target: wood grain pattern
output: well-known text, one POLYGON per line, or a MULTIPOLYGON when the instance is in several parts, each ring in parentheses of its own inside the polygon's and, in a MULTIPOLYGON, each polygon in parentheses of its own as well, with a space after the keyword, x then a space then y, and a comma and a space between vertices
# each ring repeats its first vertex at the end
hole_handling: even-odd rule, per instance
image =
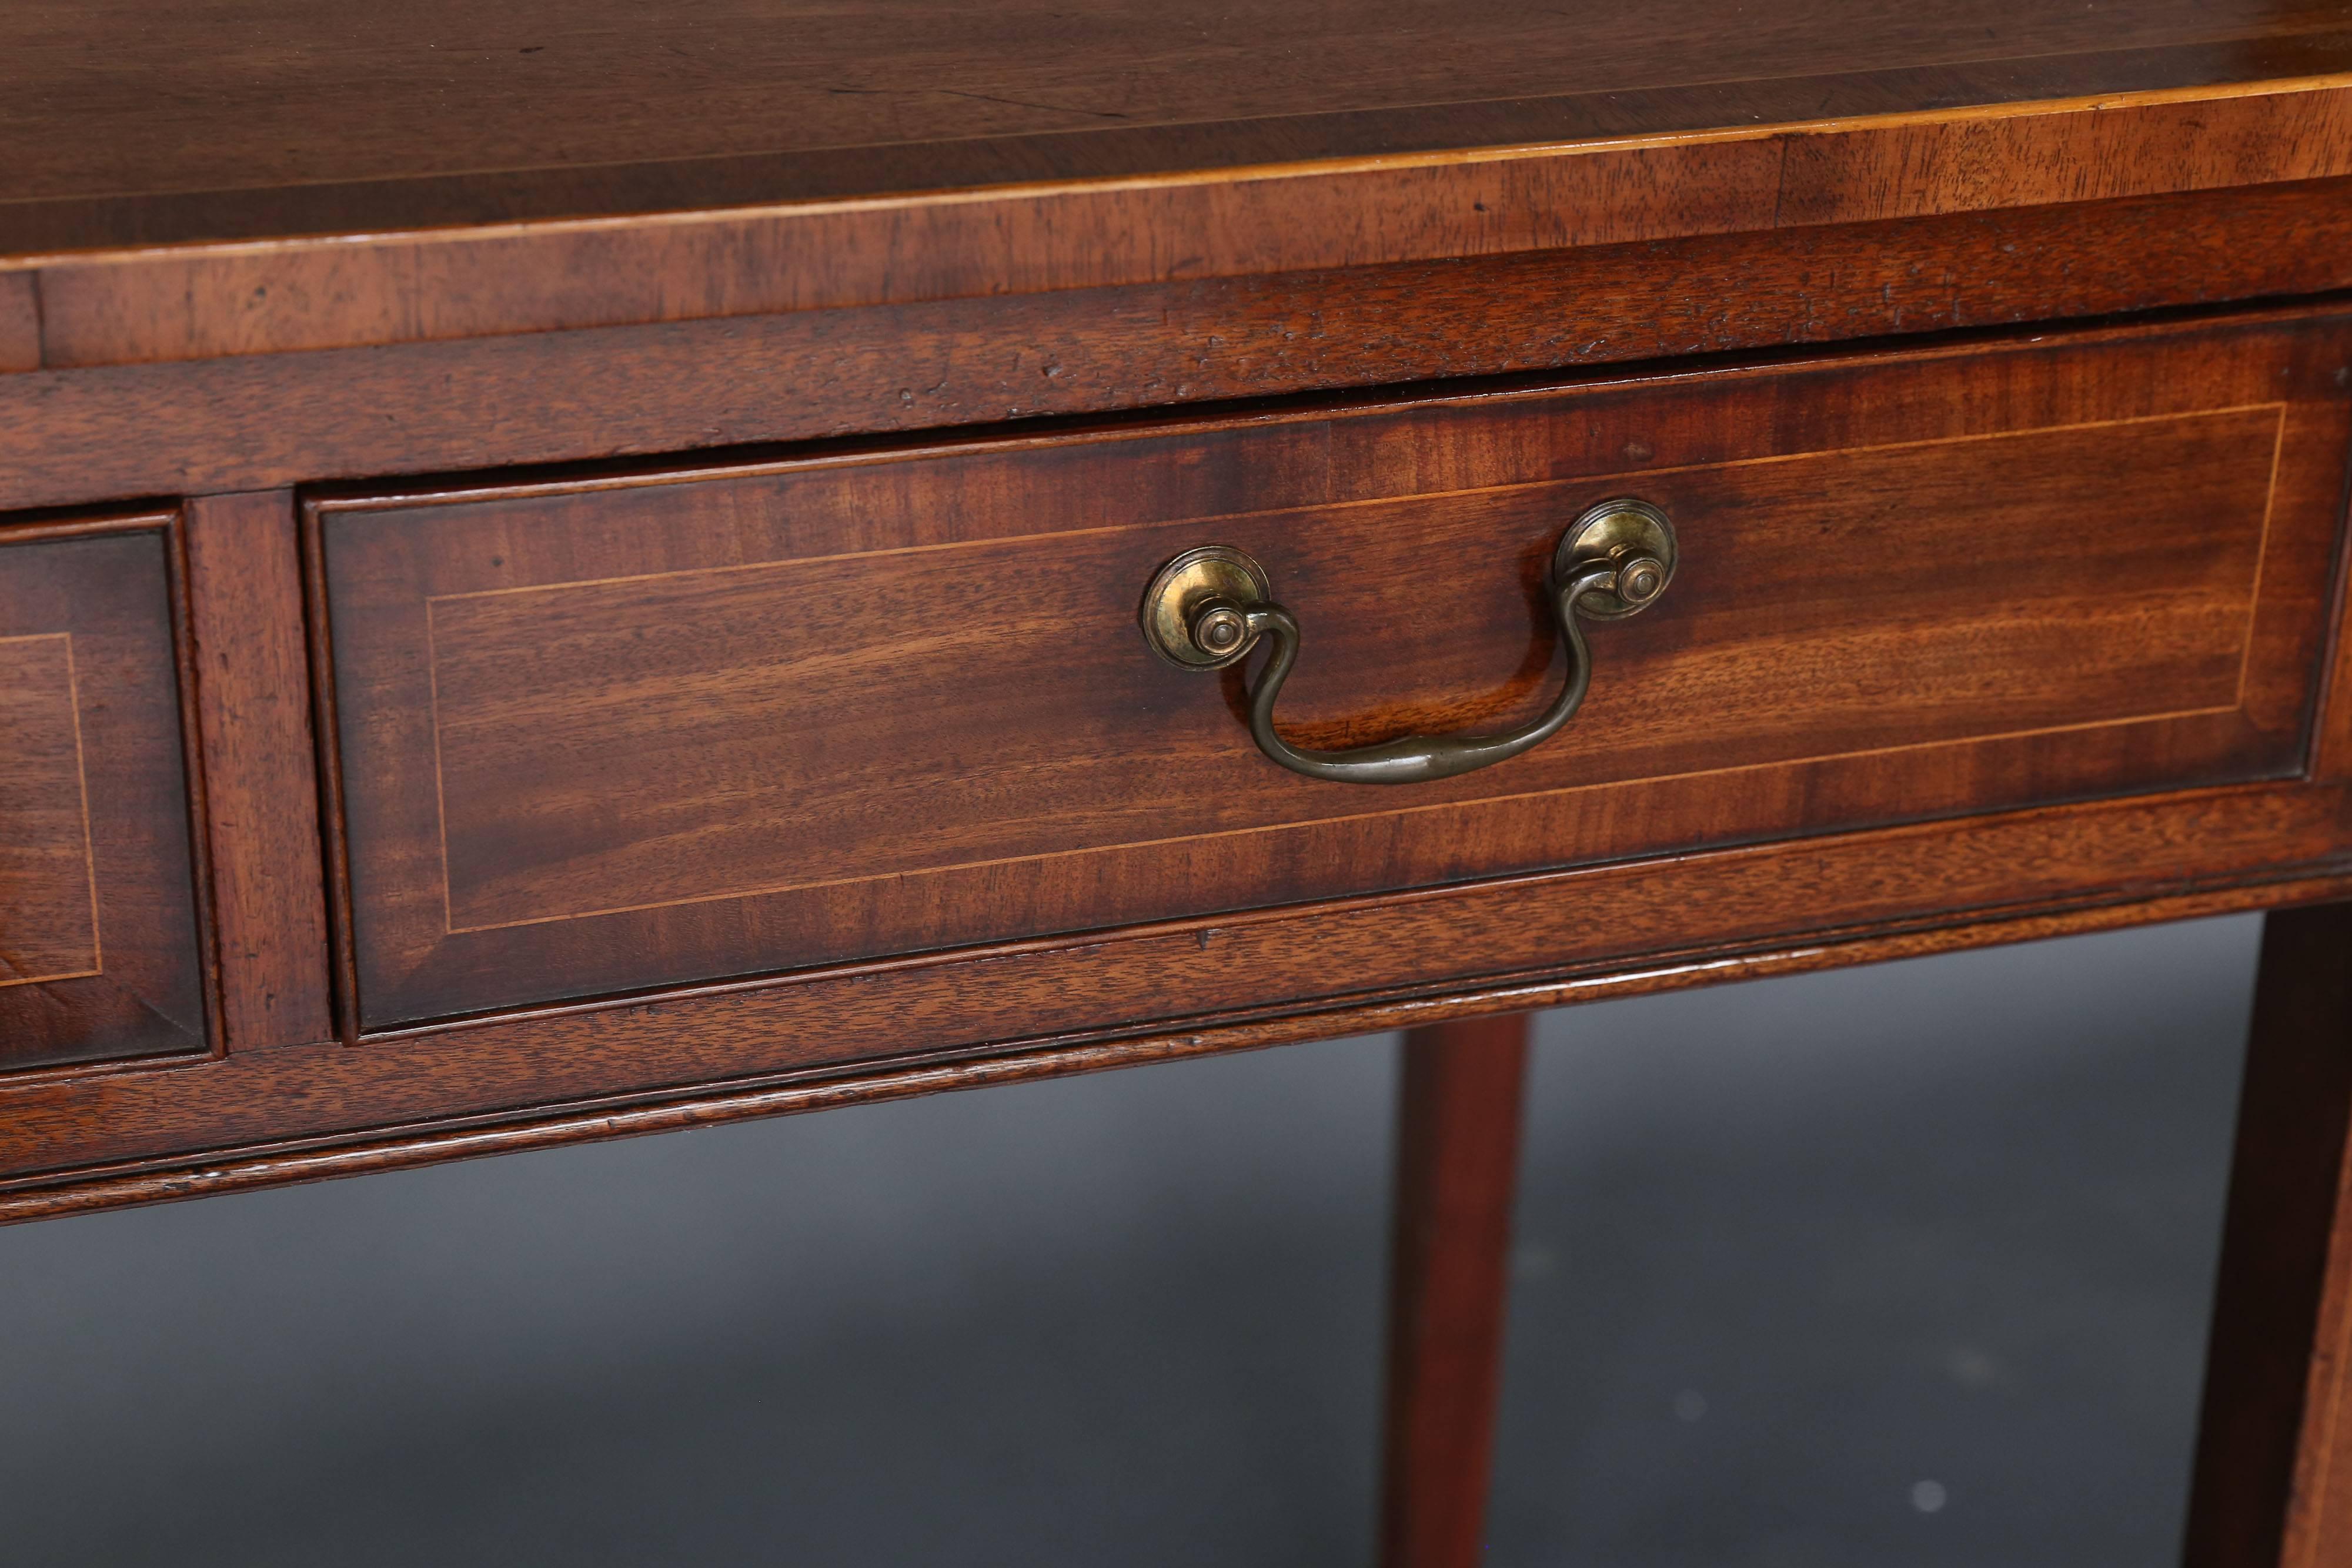
POLYGON ((1089 183, 680 217, 675 221, 424 231, 355 246, 338 239, 51 261, 38 268, 40 365, 54 369, 431 340, 508 333, 1045 293, 1756 233, 2333 178, 2352 174, 2352 86, 2326 84, 2172 101, 2027 106, 1995 118, 1958 112, 1896 121, 1836 122, 1769 137, 1750 124, 1706 138, 1604 142, 1425 162, 1389 155, 1358 165, 1306 164, 1154 183, 1089 183))
POLYGON ((39 370, 42 361, 41 329, 38 303, 38 275, 31 270, 0 271, 0 372, 17 372, 39 370))
POLYGON ((5 942, 0 942, 0 987, 97 976, 102 969, 87 779, 70 632, 0 637, 0 731, 9 741, 0 758, 0 911, 5 911, 5 942))
POLYGON ((2352 872, 2049 912, 1676 959, 1558 979, 1507 982, 1167 1032, 1146 1030, 1093 1041, 1056 1044, 830 1076, 707 1087, 675 1096, 576 1102, 526 1114, 402 1126, 375 1137, 279 1141, 192 1157, 122 1161, 59 1176, 0 1180, 0 1224, 382 1172, 442 1162, 999 1085, 1377 1030, 1417 1028, 1504 1011, 1696 988, 2180 919, 2294 906, 2352 895, 2352 872))
POLYGON ((127 1071, 0 1089, 0 1218, 23 1218, 957 1088, 1742 977, 2352 894, 2352 792, 2278 783, 2189 795, 2116 800, 1697 855, 869 965, 806 977, 544 1012, 339 1045, 240 1053, 163 1073, 127 1071))
POLYGON ((1521 1014, 1473 1019, 1412 1030, 1403 1043, 1391 1268, 1381 1546, 1382 1568, 1473 1568, 1485 1554, 1485 1517, 1501 1385, 1508 1260, 1529 1039, 1529 1019, 1521 1014))
POLYGON ((2347 1138, 2352 1121, 2352 904, 2273 912, 2266 921, 2241 1103, 2185 1556, 2188 1568, 2321 1568, 2352 1553, 2352 1487, 2336 1455, 2352 1417, 2345 1404, 2347 1318, 2352 1311, 2352 1169, 2347 1166, 2347 1138))
POLYGON ((430 472, 947 426, 2012 323, 2352 287, 2352 181, 2201 194, 1415 265, 403 346, 0 377, 0 506, 47 505, 131 494, 252 491, 337 476, 430 472))
POLYGON ((324 1040, 331 1036, 323 867, 295 505, 290 493, 274 492, 192 499, 185 509, 198 701, 220 965, 224 1035, 228 1050, 241 1050, 324 1040))
POLYGON ((352 15, 289 0, 180 6, 163 17, 121 0, 27 0, 0 19, 0 90, 19 156, 0 181, 10 248, 68 249, 408 229, 842 199, 1441 151, 1662 138, 1835 118, 1935 114, 2034 100, 2201 89, 2342 71, 2352 16, 2338 0, 2141 0, 2089 12, 1972 0, 1926 13, 1886 0, 1802 0, 1763 14, 1720 0, 1620 0, 1568 9, 1520 0, 1472 0, 1437 25, 1410 0, 1354 0, 1255 18, 1243 36, 1184 9, 1123 0, 1002 7, 967 18, 889 0, 820 5, 786 0, 713 0, 659 13, 523 0, 489 17, 451 0, 352 15))
MULTIPOLYGON (((2346 628, 2352 623, 2352 537, 2347 537, 2346 549, 2335 574, 2334 595, 2329 607, 2329 623, 2336 628, 2315 714, 2311 776, 2332 782, 2352 778, 2352 636, 2346 636, 2346 628)), ((2347 492, 2347 514, 2352 514, 2352 492, 2347 492)))
MULTIPOLYGON (((1729 16, 1727 0, 1576 8, 1475 0, 1437 26, 1406 0, 1346 0, 1255 22, 1250 39, 1129 0, 964 16, 869 1, 700 0, 619 20, 602 2, 381 15, 289 0, 121 12, 122 0, 38 0, 0 15, 0 507, 119 505, 127 497, 277 493, 191 506, 198 679, 148 685, 201 710, 205 769, 89 769, 109 977, 118 929, 192 967, 188 1006, 147 985, 185 1055, 17 1072, 0 1084, 0 1207, 37 1213, 1640 988, 2068 925, 2343 894, 2352 877, 2352 706, 2315 712, 2319 630, 2336 613, 2352 339, 2337 305, 2072 335, 2044 344, 1953 338, 1717 372, 1496 382, 1170 420, 1171 406, 2260 300, 2352 287, 2352 9, 2339 0, 2131 0, 2097 10, 1821 0, 1729 16), (1580 486, 1680 486, 1675 504, 1721 520, 1702 559, 1775 585, 1762 609, 1703 575, 1601 649, 1696 713, 1736 697, 1760 760, 1727 789, 1690 766, 1696 726, 1644 736, 1627 712, 1532 800, 1442 799, 1453 833, 1316 823, 1272 809, 1249 779, 1205 809, 1292 846, 1231 879, 1182 863, 1177 899, 1139 870, 1061 892, 983 871, 950 913, 1017 910, 1002 926, 803 913, 822 941, 738 916, 738 895, 648 911, 556 989, 803 972, 383 1031, 354 1047, 324 1040, 283 493, 360 480, 727 449, 740 537, 709 510, 661 510, 692 486, 563 486, 439 508, 499 513, 524 585, 582 582, 620 554, 665 577, 746 569, 735 604, 790 628, 824 574, 882 591, 953 592, 939 564, 1032 548, 978 526, 1066 492, 1039 455, 1144 444, 1211 455, 1102 528, 1255 518, 1333 670, 1302 673, 1293 723, 1329 739, 1464 721, 1534 698, 1523 550, 1580 486), (1867 574, 1880 609, 1830 625, 1825 607, 1855 598, 1871 559, 1953 561, 1962 514, 2046 546, 2045 510, 2104 518, 2079 558, 2090 585, 2035 581, 1965 627, 1998 558, 1867 574), (1517 572, 1480 577, 1468 640, 1341 570, 1496 540, 1517 572), (154 895, 118 918, 106 793, 148 789, 208 831, 140 856, 154 895), (1878 552, 1808 577, 1759 563, 1801 505, 1844 496, 1831 521, 1878 552), (232 943, 207 1025, 202 937, 161 935, 202 894, 232 943), (968 444, 936 433, 1010 420, 1151 412, 1120 424, 968 444), (2047 487, 2021 504, 1937 443, 1999 438, 2028 455, 2000 476, 2047 487), (1417 645, 1406 670, 1337 668, 1377 612, 1417 645), (820 564, 923 514, 954 548, 820 564), (1895 717, 1890 605, 1925 614, 1906 679, 1927 699, 1895 717), (888 485, 932 469, 998 476, 941 503, 888 485), (1844 704, 1812 651, 1845 639, 1866 679, 1844 704), (927 455, 765 444, 923 433, 927 455), (2059 617, 2088 611, 2099 632, 2047 654, 2059 617), (1901 490, 1926 516, 1874 515, 1850 498, 1901 490), (1735 632, 1780 652, 1755 667, 1724 657, 1735 632), (1818 710, 1775 730, 1766 717, 1792 690, 1818 710), (2041 728, 1994 739, 2002 711, 2032 708, 2041 728), (2238 523, 2257 491, 2276 497, 2267 532, 2238 523)), ((580 831, 625 802, 599 798, 566 747, 610 734, 542 726, 559 765, 502 803, 527 757, 502 725, 534 709, 593 710, 576 668, 522 658, 532 624, 459 549, 433 611, 433 674, 448 675, 459 847, 441 926, 474 941, 610 923, 603 895, 714 868, 805 880, 823 845, 700 823, 673 793, 657 831, 580 831)), ((379 1017, 529 1000, 478 976, 530 956, 485 948, 379 1017)), ((812 793, 908 885, 938 880, 856 788, 812 793)), ((1020 813, 952 801, 955 853, 1027 865, 1020 813)), ((1056 840, 1128 843, 1148 789, 1098 803, 1102 821, 1065 804, 1056 840)), ((142 525, 169 674, 174 584, 167 519, 142 525)), ((321 587, 384 516, 328 507, 321 587)), ((572 628, 626 628, 636 593, 565 590, 572 628)), ((1205 682, 1169 700, 1219 747, 1238 737, 1205 682)), ((382 906, 348 908, 334 951, 392 947, 382 906)), ((688 758, 748 779, 790 749, 688 758)), ((663 778, 618 753, 630 798, 659 803, 663 778)), ((1003 775, 1006 805, 1036 806, 1050 779, 1003 775)), ((731 692, 750 644, 703 649, 731 692)))
MULTIPOLYGON (((2277 1560, 2284 1568, 2329 1568, 2352 1555, 2352 1467, 2346 1451, 2352 1443, 2352 1290, 2347 1286, 2347 1259, 2352 1253, 2352 1179, 2339 1179, 2336 1188, 2336 1222, 2328 1239, 2326 1279, 2309 1325, 2307 1378, 2301 1405, 2300 1443, 2296 1446, 2283 1547, 2277 1560)), ((2243 1459, 2250 1464, 2278 1452, 2275 1440, 2265 1440, 2243 1459)), ((2289 1419, 2289 1407, 2277 1405, 2271 1409, 2274 1419, 2289 1419)), ((2333 952, 2333 962, 2345 966, 2345 949, 2339 941, 2333 952)), ((2286 1328, 2284 1313, 2261 1328, 2286 1328)), ((2339 1023, 2336 1039, 2340 1043, 2346 1027, 2339 1023)))
POLYGON ((193 837, 174 599, 173 517, 137 517, 0 524, 0 723, 8 742, 0 751, 0 1071, 205 1050, 209 962, 195 899, 199 849, 193 837))
POLYGON ((1559 392, 1422 401, 1335 419, 1296 416, 661 477, 320 504, 363 1027, 635 988, 2096 793, 2286 773, 2301 767, 2347 432, 2345 402, 2270 403, 2283 363, 2253 337, 2183 348, 2161 332, 2137 343, 1654 378, 1559 392), (1261 559, 1308 633, 1284 723, 1306 745, 1517 723, 1547 701, 1559 661, 1538 586, 1558 532, 1589 504, 1633 492, 1680 519, 1687 557, 1673 605, 1593 635, 1598 679, 1573 731, 1524 759, 1444 784, 1374 792, 1297 779, 1257 757, 1216 683, 1160 665, 1135 633, 1134 601, 1157 563, 1196 543, 1234 543, 1261 559))
POLYGON ((2327 292, 2352 288, 2352 0, 2149 0, 2036 9, 2004 0, 1600 0, 1343 1, 1232 19, 1129 0, 945 10, 912 0, 690 0, 647 14, 593 0, 330 7, 301 0, 28 0, 0 14, 0 506, 91 507, 0 527, 0 1221, 1391 1027, 1409 1027, 1384 1539, 1391 1563, 1475 1562, 1491 1429, 1524 1023, 1486 1014, 2161 918, 2288 905, 2266 933, 2189 1545, 2195 1568, 2352 1558, 2351 906, 2352 835, 2352 640, 2343 636, 2352 316, 2327 292), (1588 502, 1633 491, 1667 505, 1691 553, 1661 609, 1594 637, 1601 680, 1571 734, 1496 773, 1353 803, 1258 760, 1223 686, 1152 664, 1131 626, 1134 593, 1160 558, 1213 537, 1258 553, 1308 629, 1284 724, 1310 746, 1513 720, 1558 677, 1536 588, 1551 537, 1588 502), (2232 302, 2229 314, 2051 332, 2053 323, 2232 302), (1760 350, 1768 358, 1565 377, 1573 368, 1760 350), (1799 356, 1792 348, 1933 331, 1944 338, 1799 356), (182 513, 119 514, 132 496, 194 496, 182 513))

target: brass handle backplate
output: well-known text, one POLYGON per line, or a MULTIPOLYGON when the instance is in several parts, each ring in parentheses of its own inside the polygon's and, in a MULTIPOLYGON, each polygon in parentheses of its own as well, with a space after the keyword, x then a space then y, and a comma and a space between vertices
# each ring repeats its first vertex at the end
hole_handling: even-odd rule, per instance
POLYGON ((1564 688, 1542 716, 1519 728, 1489 734, 1406 737, 1339 752, 1300 749, 1283 738, 1273 719, 1276 702, 1297 661, 1300 632, 1296 618, 1274 600, 1269 578, 1255 559, 1228 546, 1205 546, 1188 550, 1163 565, 1146 591, 1140 614, 1145 640, 1159 655, 1183 669, 1220 669, 1245 658, 1262 637, 1270 641, 1271 654, 1250 689, 1250 728, 1261 751, 1280 765, 1308 777, 1341 782, 1395 784, 1446 779, 1519 755, 1556 733, 1577 713, 1591 682, 1591 662, 1580 619, 1621 620, 1654 604, 1673 579, 1676 563, 1675 534, 1664 512, 1643 501, 1619 498, 1590 508, 1566 531, 1555 551, 1548 585, 1552 608, 1567 647, 1568 671, 1564 688))

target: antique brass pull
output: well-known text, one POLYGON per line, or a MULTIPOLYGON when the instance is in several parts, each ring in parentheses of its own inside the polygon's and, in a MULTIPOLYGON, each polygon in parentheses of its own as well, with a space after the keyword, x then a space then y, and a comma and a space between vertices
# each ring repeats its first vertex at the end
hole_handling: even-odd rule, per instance
POLYGON ((1141 619, 1146 640, 1160 655, 1185 669, 1214 670, 1244 659, 1261 637, 1271 638, 1272 653, 1250 690, 1250 728, 1261 751, 1282 766, 1309 777, 1345 783, 1399 784, 1446 779, 1517 756, 1554 735, 1576 714, 1589 687, 1591 664, 1580 618, 1620 619, 1638 612, 1658 599, 1673 577, 1677 551, 1672 524, 1659 508, 1639 500, 1619 499, 1594 506, 1567 530, 1555 552, 1549 582, 1550 602, 1566 644, 1569 672, 1562 691, 1542 716, 1519 728, 1496 733, 1443 737, 1412 736, 1339 752, 1300 749, 1281 737, 1274 719, 1276 702, 1297 661, 1300 634, 1297 619, 1273 599, 1270 580, 1256 560, 1231 547, 1207 546, 1186 551, 1162 566, 1145 594, 1141 619))

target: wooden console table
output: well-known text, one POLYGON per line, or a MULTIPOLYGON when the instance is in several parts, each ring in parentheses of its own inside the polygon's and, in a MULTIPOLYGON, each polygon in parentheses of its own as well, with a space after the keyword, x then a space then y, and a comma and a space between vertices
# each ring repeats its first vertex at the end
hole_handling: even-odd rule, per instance
POLYGON ((2347 0, 1540 5, 1369 0, 1235 13, 1131 0, 934 7, 895 0, 347 5, 286 0, 145 8, 37 0, 0 14, 0 1218, 37 1217, 1365 1030, 1408 1028, 1384 1532, 1396 1568, 1475 1559, 1494 1400, 1526 1009, 2224 910, 2269 909, 2187 1555, 2194 1566, 2352 1563, 2352 695, 2343 605, 2352 369, 2352 5, 2347 0))

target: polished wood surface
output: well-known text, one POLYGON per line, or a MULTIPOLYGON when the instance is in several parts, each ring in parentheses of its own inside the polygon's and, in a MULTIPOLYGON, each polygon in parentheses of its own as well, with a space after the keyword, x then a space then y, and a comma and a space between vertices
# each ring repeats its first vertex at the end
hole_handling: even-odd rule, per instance
POLYGON ((2120 790, 2283 776, 2303 755, 2349 422, 2340 389, 2291 403, 2294 361, 2352 348, 2257 330, 1918 359, 1896 355, 1286 418, 652 477, 319 503, 322 579, 350 861, 361 1027, 1126 921, 1150 920, 2120 790), (1639 620, 1593 632, 1594 689, 1571 729, 1528 757, 1447 783, 1375 791, 1299 779, 1260 758, 1234 718, 1240 686, 1170 670, 1142 648, 1134 605, 1158 563, 1195 544, 1234 544, 1264 560, 1307 634, 1282 720, 1297 743, 1325 747, 1523 722, 1562 678, 1539 583, 1569 518, 1620 493, 1662 504, 1682 528, 1685 562, 1670 600, 1639 620))
POLYGON ((1486 1511, 1502 1378, 1505 1309, 1530 1027, 1525 1014, 1468 1019, 1412 1030, 1403 1044, 1391 1247, 1381 1542, 1382 1568, 1471 1568, 1484 1559, 1486 1511))
POLYGON ((1429 263, 457 341, 0 376, 0 505, 26 507, 128 494, 247 492, 339 476, 448 471, 1069 415, 2026 322, 2352 287, 2352 182, 2324 181, 2186 195, 1429 263))
POLYGON ((1091 178, 1455 147, 1562 141, 2320 75, 2344 69, 2352 15, 2338 0, 2149 0, 2089 10, 1966 0, 1928 12, 1886 0, 1806 0, 1765 13, 1721 0, 1620 0, 1568 9, 1516 0, 1475 0, 1437 16, 1410 0, 1358 0, 1256 16, 1244 32, 1197 8, 1114 0, 958 12, 894 1, 713 0, 666 10, 519 0, 491 15, 451 0, 361 9, 305 0, 214 1, 159 12, 129 0, 26 0, 0 17, 0 92, 16 155, 0 177, 0 213, 22 245, 56 248, 337 230, 360 231, 837 197, 1019 181, 1091 178))
POLYGON ((1747 121, 1717 136, 1529 148, 1506 155, 1310 163, 1228 179, 1087 182, 629 222, 426 230, 356 246, 337 239, 34 259, 7 338, 34 341, 34 367, 61 369, 606 326, 1024 295, 1760 233, 2322 180, 2352 174, 2352 82, 2330 77, 2292 87, 2142 101, 2021 105, 2014 113, 1837 120, 1768 138, 1747 121))
MULTIPOLYGON (((118 1115, 181 1116, 180 1137, 208 1115, 217 1132, 259 1122, 259 1103, 285 1099, 320 1085, 374 1106, 386 1120, 370 1133, 256 1137, 230 1146, 218 1135, 192 1153, 133 1155, 0 1179, 0 1224, 396 1170, 450 1161, 1007 1084, 1358 1033, 1963 950, 1968 948, 2352 897, 2352 866, 2337 861, 2335 870, 2308 869, 2239 882, 2209 880, 2193 891, 2118 881, 2119 902, 2059 904, 1822 930, 1760 944, 1725 945, 1430 986, 1370 989, 1295 1009, 1169 1019, 1154 1027, 993 1040, 982 1049, 915 1054, 848 1074, 791 1069, 749 1073, 684 1091, 584 1094, 535 1103, 528 1113, 391 1119, 422 1099, 393 1087, 393 1072, 429 1073, 431 1031, 410 1055, 380 1044, 364 1052, 321 1048, 271 1071, 251 1071, 252 1055, 227 1059, 228 1072, 206 1071, 191 1102, 138 1093, 139 1079, 121 1074, 79 1094, 30 1092, 0 1099, 0 1106, 46 1120, 45 1134, 87 1135, 96 1104, 111 1102, 118 1115), (365 1071, 339 1071, 374 1055, 365 1071)), ((1405 933, 1410 939, 1447 939, 1454 933, 1437 925, 1405 933)), ((542 1032, 524 1039, 562 1046, 564 1036, 542 1032)), ((698 1021, 692 1003, 669 1009, 698 1021)), ((101 1148, 85 1136, 76 1154, 101 1148)))
POLYGON ((7 858, 0 882, 8 890, 9 944, 1 956, 9 984, 25 985, 95 975, 100 971, 95 877, 88 831, 87 788, 70 632, 15 633, 0 643, 0 718, 12 742, 6 763, 8 831, 0 850, 7 858))
POLYGON ((206 799, 226 1043, 230 1051, 325 1040, 331 1036, 322 843, 316 804, 318 788, 294 499, 285 491, 192 500, 185 512, 199 717, 205 754, 206 799))
MULTIPOLYGON (((1376 1023, 1463 997, 1538 1005, 1650 967, 1701 976, 1755 954, 1861 953, 1924 928, 2037 919, 2053 911, 2242 908, 2332 885, 2350 836, 2339 789, 2300 782, 2293 770, 2273 782, 1875 831, 1261 912, 834 967, 782 983, 759 981, 491 1018, 465 1029, 240 1052, 163 1082, 130 1073, 0 1089, 0 1142, 16 1212, 404 1159, 892 1092, 881 1082, 940 1085, 1123 1058, 1121 1051, 1215 1048, 1376 1023), (855 1066, 866 1076, 837 1090, 802 1081, 855 1066)), ((1851 395, 1765 400, 1759 434, 1722 424, 1727 439, 1786 441, 1808 421, 1896 420, 1896 441, 2009 425, 2052 432, 2082 422, 2083 399, 2147 425, 2183 413, 2284 401, 2289 438, 2277 451, 2280 497, 2332 497, 2341 478, 2344 342, 2326 310, 2265 311, 2155 329, 2092 329, 2037 346, 1974 340, 1699 375, 1638 374, 1559 393, 1365 400, 1327 415, 1193 422, 1181 438, 1232 438, 1309 425, 1419 430, 1385 471, 1406 496, 1493 483, 1459 465, 1486 447, 1441 440, 1448 420, 1518 432, 1510 443, 1594 475, 1624 474, 1623 444, 1654 397, 1651 429, 1697 431, 1743 387, 1843 385, 1851 395), (1983 392, 1966 405, 1930 396, 1955 375, 1983 392), (1549 422, 1493 423, 1550 406, 1549 422), (2255 390, 2240 402, 2212 392, 2240 382, 2255 390)), ((2248 665, 2274 733, 2305 733, 2312 653, 2258 653, 2248 665)), ((2275 622, 2286 649, 2336 601, 2330 570, 2264 566, 2261 601, 2301 606, 2275 622)), ((1093 439, 967 444, 919 462, 1095 450, 1142 436, 1114 430, 1093 439)), ((2333 500, 2274 507, 2273 536, 2330 546, 2333 500)), ((693 494, 698 486, 622 480, 558 486, 545 504, 559 510, 586 496, 693 494)), ((1171 674, 1224 744, 1244 745, 1209 683, 1171 674)), ((894 471, 845 455, 762 469, 771 478, 894 471)), ((1949 774, 1949 811, 1967 811, 1979 788, 2027 774, 1949 774)), ((523 503, 513 486, 495 481, 474 501, 426 507, 523 503)), ((1622 825, 1618 810, 1584 819, 1561 842, 1622 825)), ((333 504, 324 521, 357 529, 376 518, 333 504)), ((2342 727, 2341 704, 2322 702, 2320 732, 2342 727)), ((1803 789, 1825 810, 1837 796, 1809 777, 1803 789)), ((1381 464, 1350 460, 1337 471, 1382 474, 1381 464)), ((2162 581, 2184 568, 2149 559, 2162 581)), ((1401 700, 1383 685, 1370 704, 1401 700)))
MULTIPOLYGON (((1233 18, 1118 0, 958 14, 879 0, 347 7, 298 0, 29 0, 0 26, 0 1219, 38 1217, 1388 1027, 1422 1028, 1405 1111, 1387 1541, 1394 1562, 1469 1561, 1490 1427, 1518 1027, 1487 1014, 2142 921, 2352 899, 2352 673, 2342 520, 2352 419, 2352 4, 2133 0, 2093 8, 1664 0, 1584 7, 1356 0, 1233 18), (1559 677, 1533 591, 1550 539, 1588 502, 1630 492, 1664 503, 1684 527, 1685 570, 1655 611, 1595 632, 1591 703, 1559 741, 1493 772, 1396 792, 1309 784, 1255 755, 1224 683, 1156 665, 1132 623, 1149 570, 1194 542, 1251 549, 1307 627, 1282 722, 1310 746, 1513 720, 1559 677)), ((2280 915, 2266 942, 2191 1533, 2198 1565, 2352 1560, 2344 1479, 2343 915, 2280 915)))
POLYGON ((207 1050, 208 962, 199 917, 175 606, 175 518, 152 516, 0 524, 0 1070, 207 1050))
POLYGON ((850 1102, 870 1093, 922 1092, 1180 1052, 1327 1037, 1483 1011, 1535 1008, 1633 988, 1935 949, 1947 927, 1979 942, 2341 896, 2352 881, 2352 790, 2287 781, 2009 813, 1350 900, 839 967, 793 979, 710 987, 376 1036, 365 1043, 241 1052, 173 1074, 98 1073, 0 1088, 1 1215, 202 1192, 222 1180, 272 1180, 850 1102))
POLYGON ((2326 1568, 2352 1550, 2352 1490, 2335 1458, 2352 1425, 2345 1397, 2352 1315, 2352 1189, 2347 1137, 2352 1130, 2352 904, 2274 912, 2266 920, 2240 1109, 2185 1556, 2186 1568, 2326 1568))
POLYGON ((1981 220, 1932 219, 1537 255, 919 306, 418 346, 396 354, 341 352, 0 378, 0 497, 30 506, 110 489, 254 489, 325 475, 448 468, 898 429, 1861 337, 2315 290, 2352 283, 2346 186, 2320 182, 2256 191, 2025 210, 1981 220), (162 438, 128 445, 110 437, 127 423, 162 438))

